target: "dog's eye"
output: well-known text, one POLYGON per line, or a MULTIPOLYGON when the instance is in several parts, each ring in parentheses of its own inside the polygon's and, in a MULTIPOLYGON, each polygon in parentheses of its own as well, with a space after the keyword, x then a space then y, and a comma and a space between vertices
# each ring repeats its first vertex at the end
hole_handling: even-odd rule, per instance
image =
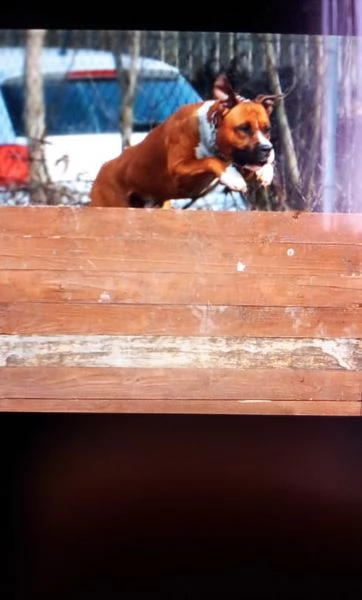
POLYGON ((262 131, 264 135, 267 135, 271 133, 271 127, 269 126, 265 126, 262 131))
POLYGON ((250 124, 248 123, 246 123, 244 124, 239 125, 234 129, 238 132, 242 132, 247 134, 251 134, 252 133, 252 129, 250 124))

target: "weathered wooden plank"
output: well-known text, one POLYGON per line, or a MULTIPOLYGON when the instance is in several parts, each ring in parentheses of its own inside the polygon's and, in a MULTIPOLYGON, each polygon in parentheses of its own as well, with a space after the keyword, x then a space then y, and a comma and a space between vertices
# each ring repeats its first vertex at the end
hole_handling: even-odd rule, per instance
POLYGON ((291 242, 329 244, 362 244, 362 214, 285 213, 256 211, 241 213, 202 211, 172 211, 100 208, 86 207, 0 207, 0 234, 33 235, 37 237, 52 237, 56 236, 101 238, 114 237, 119 238, 124 236, 138 239, 164 237, 172 241, 195 236, 199 239, 205 239, 217 236, 233 238, 245 242, 291 242))
POLYGON ((311 370, 320 369, 362 371, 362 340, 358 339, 276 338, 198 337, 172 336, 136 336, 92 335, 34 336, 0 335, 0 367, 10 366, 29 367, 111 367, 147 369, 161 366, 165 368, 242 369, 264 368, 281 369, 287 368, 311 370))
POLYGON ((235 401, 223 400, 219 401, 197 400, 157 400, 147 401, 131 399, 110 399, 106 400, 97 398, 87 399, 74 398, 66 399, 28 398, 0 398, 0 411, 24 412, 109 413, 176 414, 200 414, 259 415, 332 416, 361 417, 361 402, 332 402, 296 401, 292 400, 283 402, 278 401, 268 402, 235 401))
POLYGON ((279 337, 283 336, 331 338, 335 337, 362 338, 362 307, 291 307, 204 305, 123 305, 28 302, 14 302, 12 303, 0 303, 0 334, 29 334, 130 335, 183 335, 192 336, 209 335, 218 336, 279 337))
POLYGON ((0 297, 3 302, 29 301, 58 302, 87 302, 137 304, 196 304, 270 306, 308 306, 347 307, 362 306, 362 277, 342 276, 335 274, 315 276, 302 275, 296 276, 281 274, 262 277, 244 272, 232 274, 215 274, 211 277, 202 273, 125 273, 81 271, 5 271, 0 271, 0 297))
POLYGON ((131 239, 49 238, 10 236, 0 236, 0 269, 60 270, 115 271, 169 272, 234 273, 239 271, 263 274, 305 274, 314 275, 336 273, 354 277, 362 277, 362 244, 344 245, 343 252, 338 244, 265 243, 246 242, 220 237, 215 239, 194 237, 183 240, 177 239, 155 238, 150 244, 150 236, 140 239, 131 239))
POLYGON ((0 208, 0 410, 238 414, 300 414, 361 415, 362 393, 362 216, 278 213, 227 213, 76 208, 0 208))
POLYGON ((362 372, 339 370, 268 369, 237 369, 163 368, 151 369, 124 368, 14 367, 0 367, 0 398, 10 399, 21 398, 65 399, 78 398, 82 399, 101 398, 105 399, 154 400, 189 400, 288 401, 333 401, 360 402, 362 395, 362 372))

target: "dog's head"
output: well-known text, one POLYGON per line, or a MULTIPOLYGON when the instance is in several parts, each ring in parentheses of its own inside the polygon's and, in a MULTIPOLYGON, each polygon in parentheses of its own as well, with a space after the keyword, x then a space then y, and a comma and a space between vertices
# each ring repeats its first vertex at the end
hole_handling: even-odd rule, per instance
POLYGON ((216 101, 209 110, 208 119, 216 126, 216 143, 218 151, 226 160, 230 160, 236 165, 241 167, 247 165, 257 165, 261 166, 267 163, 273 149, 270 139, 271 128, 269 115, 273 112, 275 96, 259 96, 252 100, 248 100, 239 96, 232 88, 225 75, 220 75, 216 80, 214 86, 214 97, 216 101))

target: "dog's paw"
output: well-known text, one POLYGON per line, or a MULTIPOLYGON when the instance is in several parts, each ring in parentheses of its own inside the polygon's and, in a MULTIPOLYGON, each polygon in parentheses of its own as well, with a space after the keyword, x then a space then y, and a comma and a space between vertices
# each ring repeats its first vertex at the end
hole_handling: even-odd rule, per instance
POLYGON ((247 185, 245 180, 236 168, 230 165, 225 169, 225 170, 220 177, 220 183, 232 191, 236 191, 244 193, 247 193, 247 185))
POLYGON ((162 209, 167 210, 172 209, 173 207, 172 200, 168 200, 164 201, 161 207, 162 209))
POLYGON ((265 164, 260 168, 255 171, 255 175, 256 177, 258 182, 263 186, 267 186, 271 185, 273 179, 274 173, 274 169, 272 164, 265 164))

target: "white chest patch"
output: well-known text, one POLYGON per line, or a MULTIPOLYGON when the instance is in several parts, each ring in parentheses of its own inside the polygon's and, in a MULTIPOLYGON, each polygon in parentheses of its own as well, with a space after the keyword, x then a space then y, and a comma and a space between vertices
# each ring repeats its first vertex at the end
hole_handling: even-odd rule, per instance
POLYGON ((199 124, 199 143, 195 150, 196 158, 201 159, 210 156, 214 156, 216 153, 216 128, 214 124, 208 120, 207 115, 210 108, 215 102, 213 99, 209 101, 205 101, 202 106, 198 109, 197 113, 199 124))

